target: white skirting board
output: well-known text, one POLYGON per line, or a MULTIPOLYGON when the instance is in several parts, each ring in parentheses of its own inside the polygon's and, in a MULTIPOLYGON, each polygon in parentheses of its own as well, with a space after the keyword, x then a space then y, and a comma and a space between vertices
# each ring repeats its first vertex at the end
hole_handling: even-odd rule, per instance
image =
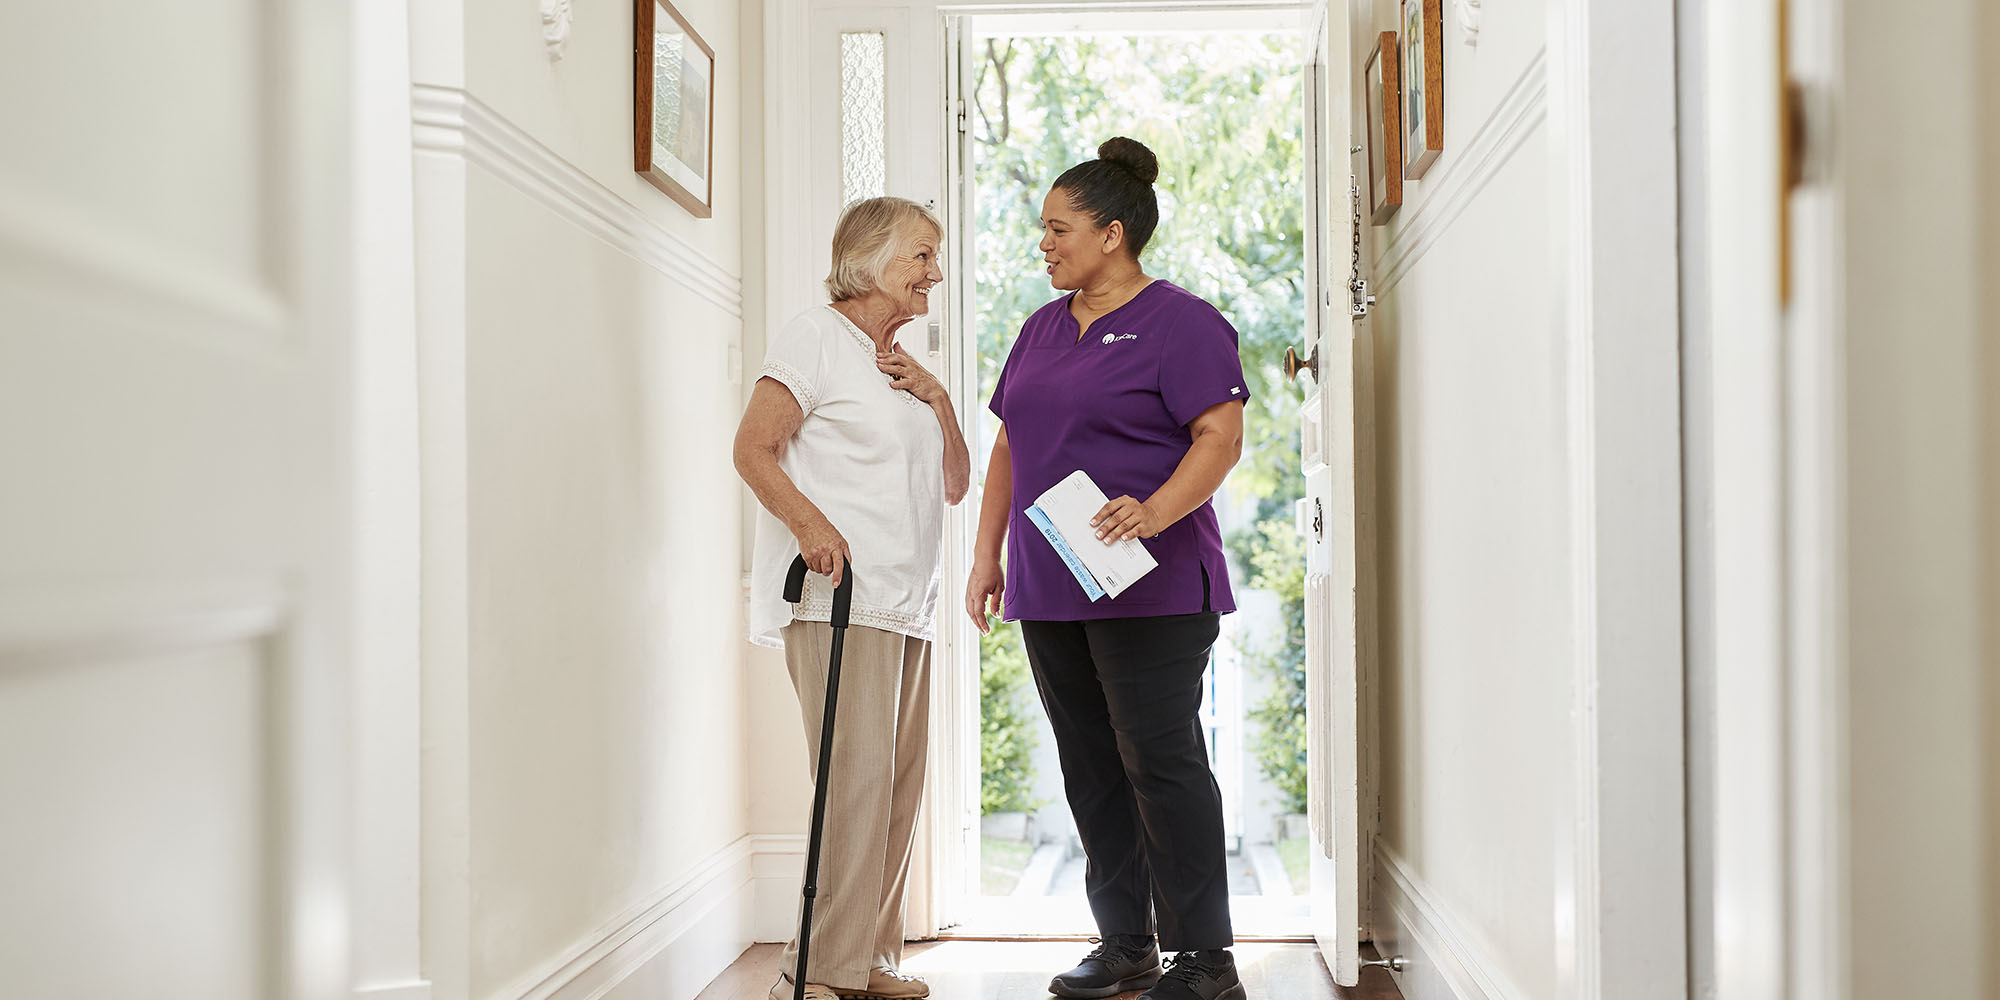
POLYGON ((694 997, 755 942, 788 940, 795 920, 806 838, 794 835, 750 836, 741 838, 699 864, 683 878, 620 916, 495 996, 513 1000, 650 1000, 694 997))
POLYGON ((1401 954, 1408 964, 1397 979, 1404 1000, 1529 1000, 1527 996, 1501 972, 1456 915, 1426 887, 1401 857, 1378 843, 1375 852, 1376 887, 1375 945, 1383 956, 1401 954))
POLYGON ((754 838, 757 844, 753 868, 755 911, 754 940, 759 943, 788 943, 796 933, 799 924, 802 880, 807 842, 805 834, 790 835, 765 835, 754 838))
POLYGON ((352 991, 352 1000, 432 1000, 432 985, 427 981, 414 981, 390 985, 374 985, 358 987, 352 991))

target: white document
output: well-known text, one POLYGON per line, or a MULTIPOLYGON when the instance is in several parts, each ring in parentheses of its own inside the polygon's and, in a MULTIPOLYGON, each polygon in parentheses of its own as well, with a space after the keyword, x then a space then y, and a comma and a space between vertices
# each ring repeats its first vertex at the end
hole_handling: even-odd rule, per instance
POLYGON ((1096 537, 1096 529, 1088 523, 1108 501, 1106 496, 1084 471, 1077 470, 1039 496, 1026 513, 1063 558, 1092 601, 1106 595, 1115 598, 1158 564, 1137 538, 1106 544, 1096 537))

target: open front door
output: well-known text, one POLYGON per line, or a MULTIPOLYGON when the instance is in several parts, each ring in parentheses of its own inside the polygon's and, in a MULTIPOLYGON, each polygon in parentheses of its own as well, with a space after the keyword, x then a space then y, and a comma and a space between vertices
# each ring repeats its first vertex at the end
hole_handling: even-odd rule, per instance
POLYGON ((1350 110, 1353 106, 1346 3, 1318 3, 1306 44, 1307 254, 1306 396, 1301 408, 1302 469, 1307 487, 1297 515, 1307 552, 1305 596, 1312 922, 1314 936, 1337 983, 1352 987, 1359 979, 1363 878, 1358 665, 1363 664, 1361 598, 1372 579, 1361 572, 1362 477, 1357 476, 1357 326, 1350 318, 1349 266, 1357 263, 1356 218, 1351 209, 1350 110))

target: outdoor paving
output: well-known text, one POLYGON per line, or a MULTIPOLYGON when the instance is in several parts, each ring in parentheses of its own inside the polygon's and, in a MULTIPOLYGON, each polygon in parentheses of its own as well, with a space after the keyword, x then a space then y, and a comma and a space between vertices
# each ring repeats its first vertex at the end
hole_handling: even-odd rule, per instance
MULTIPOLYGON (((1263 895, 1263 889, 1257 875, 1252 859, 1248 853, 1228 855, 1229 892, 1232 896, 1263 895)), ((1083 895, 1086 864, 1084 857, 1078 852, 1059 866, 1049 884, 1046 895, 1083 895)), ((1288 886, 1283 894, 1291 894, 1288 886)))

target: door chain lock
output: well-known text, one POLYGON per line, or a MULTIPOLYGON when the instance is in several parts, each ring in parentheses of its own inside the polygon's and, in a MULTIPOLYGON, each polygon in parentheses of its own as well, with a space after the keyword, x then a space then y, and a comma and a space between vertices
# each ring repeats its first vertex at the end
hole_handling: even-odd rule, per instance
POLYGON ((1362 219, 1360 209, 1361 194, 1358 184, 1350 183, 1350 197, 1352 209, 1352 245, 1350 278, 1348 284, 1350 295, 1350 313, 1352 318, 1357 320, 1368 316, 1376 303, 1376 296, 1369 293, 1367 280, 1362 276, 1360 267, 1362 219))

